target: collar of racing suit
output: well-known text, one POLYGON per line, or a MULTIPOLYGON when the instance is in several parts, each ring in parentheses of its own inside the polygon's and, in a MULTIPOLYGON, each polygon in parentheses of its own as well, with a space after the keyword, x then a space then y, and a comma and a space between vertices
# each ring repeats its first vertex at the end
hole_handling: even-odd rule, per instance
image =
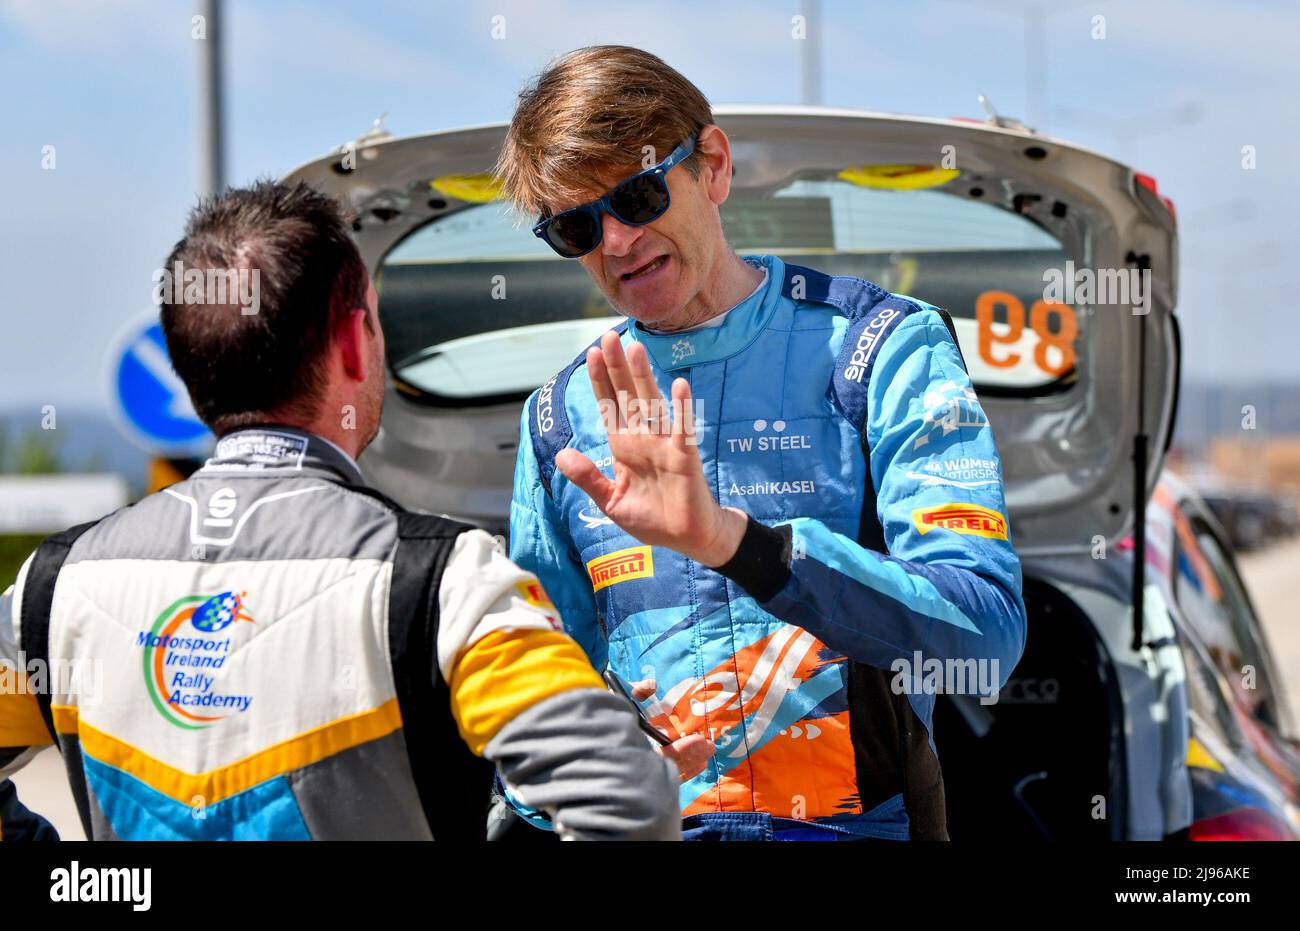
POLYGON ((225 435, 217 442, 213 455, 203 466, 203 471, 292 471, 315 470, 333 473, 349 485, 364 485, 365 481, 356 463, 346 452, 324 437, 292 427, 272 424, 241 429, 225 435))
POLYGON ((767 272, 767 283, 728 311, 722 324, 717 327, 695 329, 683 332, 658 334, 648 330, 635 321, 628 331, 631 337, 645 346, 659 369, 669 371, 724 360, 741 352, 750 346, 767 326, 781 301, 784 276, 784 263, 776 256, 744 256, 744 261, 767 272))

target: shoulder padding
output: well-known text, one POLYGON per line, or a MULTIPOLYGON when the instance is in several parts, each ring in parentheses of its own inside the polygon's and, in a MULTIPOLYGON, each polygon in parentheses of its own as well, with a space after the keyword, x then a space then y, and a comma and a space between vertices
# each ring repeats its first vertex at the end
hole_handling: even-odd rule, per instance
POLYGON ((864 279, 847 276, 832 276, 816 270, 793 264, 786 264, 782 290, 782 295, 794 300, 828 304, 835 307, 852 321, 870 311, 875 304, 890 297, 889 293, 875 284, 864 279))
MULTIPOLYGON (((839 310, 850 322, 837 359, 830 389, 833 403, 863 436, 868 415, 867 389, 881 343, 909 316, 927 311, 929 307, 907 297, 893 294, 866 280, 848 276, 832 276, 800 266, 786 264, 782 294, 793 299, 828 304, 839 310)), ((955 330, 948 314, 938 309, 939 315, 956 343, 955 330)))

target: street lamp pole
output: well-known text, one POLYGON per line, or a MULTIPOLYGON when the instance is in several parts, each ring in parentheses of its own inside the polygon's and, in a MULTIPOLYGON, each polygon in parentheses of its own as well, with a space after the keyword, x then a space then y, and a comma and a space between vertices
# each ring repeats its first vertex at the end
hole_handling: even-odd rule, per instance
POLYGON ((1025 73, 1026 86, 1025 105, 1025 123, 1032 127, 1041 127, 1044 116, 1044 102, 1047 98, 1046 86, 1047 74, 1045 47, 1047 13, 1042 5, 1034 4, 1024 9, 1025 73))
POLYGON ((801 0, 801 11, 804 18, 805 36, 801 44, 801 63, 802 103, 809 105, 821 104, 821 75, 822 35, 819 0, 801 0))
POLYGON ((223 189, 225 180, 224 135, 222 82, 222 29, 220 0, 200 0, 199 10, 203 20, 203 34, 198 43, 197 72, 198 110, 197 128, 198 182, 200 195, 211 195, 223 189))

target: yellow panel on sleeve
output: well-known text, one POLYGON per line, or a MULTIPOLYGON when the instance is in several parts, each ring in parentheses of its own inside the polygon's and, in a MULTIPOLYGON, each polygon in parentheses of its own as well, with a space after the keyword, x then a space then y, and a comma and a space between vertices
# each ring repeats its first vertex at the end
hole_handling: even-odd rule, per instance
POLYGON ((480 755, 497 732, 515 717, 540 701, 565 691, 580 688, 604 688, 604 684, 579 646, 567 635, 555 631, 531 628, 493 631, 480 639, 461 653, 452 671, 450 687, 452 711, 463 739, 476 755, 480 755))
POLYGON ((41 716, 36 696, 25 690, 15 691, 0 691, 0 747, 44 746, 53 743, 52 738, 41 716))

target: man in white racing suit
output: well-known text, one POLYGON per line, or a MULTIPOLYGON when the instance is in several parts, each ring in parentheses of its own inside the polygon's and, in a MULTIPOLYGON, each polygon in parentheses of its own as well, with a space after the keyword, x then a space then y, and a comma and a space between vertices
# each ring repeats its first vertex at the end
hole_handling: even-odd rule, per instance
POLYGON ((516 796, 552 815, 563 837, 590 839, 672 839, 678 837, 675 761, 653 751, 628 703, 606 690, 534 575, 513 565, 487 532, 404 509, 366 486, 353 461, 377 433, 384 389, 384 347, 374 288, 337 202, 306 187, 263 183, 202 202, 165 268, 258 275, 258 306, 202 301, 179 282, 161 312, 171 357, 199 415, 219 437, 214 456, 192 478, 99 520, 53 536, 33 553, 0 603, 0 702, 0 837, 41 836, 43 824, 19 803, 7 777, 51 742, 62 752, 81 819, 91 839, 481 839, 493 765, 516 796))

